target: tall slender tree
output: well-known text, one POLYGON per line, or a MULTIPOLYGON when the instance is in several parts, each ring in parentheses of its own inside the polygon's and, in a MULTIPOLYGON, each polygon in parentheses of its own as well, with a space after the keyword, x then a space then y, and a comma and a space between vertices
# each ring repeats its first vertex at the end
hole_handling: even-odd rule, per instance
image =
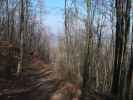
POLYGON ((20 59, 19 64, 17 70, 18 75, 19 74, 21 69, 22 69, 23 57, 23 53, 24 53, 23 49, 24 37, 24 0, 21 0, 21 1, 20 5, 21 3, 20 10, 20 14, 21 12, 20 17, 20 59))
MULTIPOLYGON (((130 100, 131 98, 130 94, 131 95, 130 89, 131 89, 132 78, 133 72, 133 23, 132 25, 132 34, 131 47, 131 55, 129 63, 129 66, 126 78, 126 84, 125 97, 124 99, 126 100, 130 100)), ((132 99, 133 99, 133 98, 132 97, 132 99)))
POLYGON ((112 90, 111 89, 112 94, 113 94, 117 97, 118 97, 119 100, 123 100, 124 83, 125 78, 125 74, 126 64, 125 66, 126 60, 127 44, 128 40, 128 36, 130 28, 130 12, 131 4, 131 0, 117 0, 115 1, 116 11, 116 33, 115 50, 114 67, 113 75, 112 90))

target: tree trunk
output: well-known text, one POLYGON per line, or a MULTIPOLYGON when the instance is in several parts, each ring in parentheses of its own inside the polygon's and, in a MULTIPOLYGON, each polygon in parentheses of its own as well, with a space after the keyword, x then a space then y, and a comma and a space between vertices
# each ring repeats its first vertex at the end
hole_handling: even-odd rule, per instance
POLYGON ((120 100, 124 99, 123 98, 123 94, 124 84, 126 69, 125 71, 126 67, 125 66, 126 53, 127 41, 130 28, 130 12, 131 4, 131 0, 116 0, 116 21, 117 19, 116 28, 116 39, 115 44, 116 44, 115 48, 115 52, 114 67, 113 75, 112 90, 111 89, 112 94, 116 96, 120 100))
MULTIPOLYGON (((126 85, 125 96, 125 100, 130 100, 130 91, 132 79, 133 71, 133 24, 132 27, 132 36, 131 49, 131 53, 130 62, 127 74, 126 81, 126 85)), ((132 97, 132 99, 133 99, 133 98, 132 97)))
POLYGON ((21 70, 22 70, 23 56, 23 45, 24 39, 23 41, 24 37, 23 35, 24 35, 23 31, 24 33, 24 0, 22 0, 21 3, 21 9, 20 22, 20 59, 17 70, 17 74, 19 75, 21 70))

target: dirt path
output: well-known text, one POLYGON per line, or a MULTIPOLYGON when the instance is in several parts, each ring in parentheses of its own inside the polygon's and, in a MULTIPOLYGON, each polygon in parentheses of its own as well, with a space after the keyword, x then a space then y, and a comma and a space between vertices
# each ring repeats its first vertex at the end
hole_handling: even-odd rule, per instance
POLYGON ((39 59, 31 59, 33 60, 31 65, 24 69, 24 71, 20 77, 9 81, 10 80, 0 80, 0 100, 48 100, 48 99, 56 89, 56 80, 55 80, 50 77, 53 72, 52 70, 52 66, 47 64, 45 64, 39 59))

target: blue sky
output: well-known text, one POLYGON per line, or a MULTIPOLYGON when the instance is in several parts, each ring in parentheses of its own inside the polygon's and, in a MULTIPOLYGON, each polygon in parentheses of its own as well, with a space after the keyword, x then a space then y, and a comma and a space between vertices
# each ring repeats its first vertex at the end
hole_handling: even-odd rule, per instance
MULTIPOLYGON (((63 26, 64 21, 63 19, 64 13, 64 9, 63 11, 64 7, 64 2, 66 1, 62 0, 39 0, 43 2, 43 4, 42 4, 47 13, 42 16, 44 20, 43 21, 46 26, 48 26, 50 32, 56 35, 58 35, 58 34, 63 32, 64 28, 63 30, 64 26, 63 28, 64 24, 63 26)), ((81 6, 80 9, 80 11, 83 13, 79 13, 84 16, 85 15, 84 10, 84 8, 82 8, 83 5, 80 5, 81 6)), ((35 3, 34 2, 36 2, 36 0, 33 0, 33 1, 33 4, 37 4, 35 3)), ((81 2, 81 4, 83 3, 83 0, 79 1, 81 2)))
POLYGON ((63 14, 64 4, 64 0, 45 0, 45 7, 46 11, 47 11, 45 20, 45 24, 49 26, 47 27, 49 27, 51 32, 53 33, 57 33, 63 30, 63 14))

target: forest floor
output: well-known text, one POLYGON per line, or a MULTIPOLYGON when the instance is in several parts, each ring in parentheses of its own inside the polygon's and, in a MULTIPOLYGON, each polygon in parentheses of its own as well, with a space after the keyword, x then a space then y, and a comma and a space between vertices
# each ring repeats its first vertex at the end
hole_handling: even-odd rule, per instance
MULTIPOLYGON (((31 62, 32 63, 22 69, 24 70, 23 71, 19 77, 14 76, 11 80, 0 79, 0 100, 49 100, 54 93, 55 95, 56 91, 64 90, 58 88, 61 83, 62 82, 54 77, 55 74, 53 70, 53 66, 49 64, 46 64, 40 59, 33 58, 31 62)), ((111 99, 105 99, 109 97, 104 95, 103 95, 95 93, 89 96, 88 96, 86 100, 113 100, 111 99), (100 99, 101 98, 103 99, 100 99)), ((56 99, 59 100, 63 100, 61 99, 56 99)), ((79 99, 75 99, 73 100, 77 100, 79 99)), ((68 98, 67 100, 69 100, 68 98)), ((70 91, 71 93, 71 90, 70 91)))
POLYGON ((32 59, 32 64, 31 64, 27 67, 24 68, 23 71, 19 77, 15 77, 9 80, 4 79, 0 79, 0 100, 48 100, 48 99, 56 89, 56 84, 57 84, 56 80, 51 77, 53 71, 52 70, 52 66, 48 64, 44 64, 44 62, 42 60, 38 59, 36 60, 32 59))

